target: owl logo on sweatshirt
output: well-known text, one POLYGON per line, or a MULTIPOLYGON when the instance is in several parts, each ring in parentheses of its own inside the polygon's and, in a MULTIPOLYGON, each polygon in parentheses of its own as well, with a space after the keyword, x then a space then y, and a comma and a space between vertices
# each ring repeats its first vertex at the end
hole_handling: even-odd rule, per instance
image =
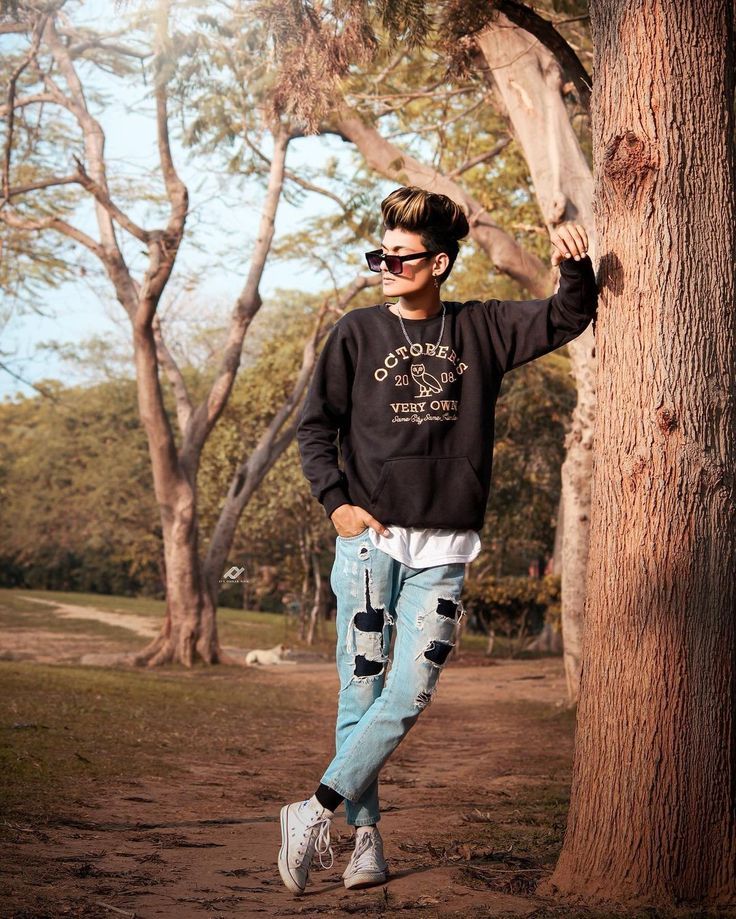
POLYGON ((436 377, 426 371, 423 363, 413 364, 412 363, 410 369, 412 378, 419 386, 418 397, 426 397, 442 391, 442 387, 436 377))

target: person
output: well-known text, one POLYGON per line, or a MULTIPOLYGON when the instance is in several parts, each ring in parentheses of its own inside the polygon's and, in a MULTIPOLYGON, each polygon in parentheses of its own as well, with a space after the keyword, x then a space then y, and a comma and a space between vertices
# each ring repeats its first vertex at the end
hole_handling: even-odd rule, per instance
POLYGON ((385 882, 389 871, 380 834, 378 779, 382 766, 432 700, 465 611, 461 598, 466 563, 477 557, 491 479, 495 403, 504 374, 573 340, 587 328, 597 307, 597 287, 584 226, 564 223, 551 233, 553 266, 560 265, 559 289, 549 298, 520 301, 497 300, 442 301, 439 290, 451 271, 469 227, 463 210, 447 196, 409 186, 397 188, 382 201, 383 234, 381 248, 365 254, 370 270, 381 271, 384 295, 399 299, 345 312, 331 329, 320 354, 298 423, 297 438, 303 471, 337 533, 330 584, 337 597, 336 663, 340 682, 334 753, 312 797, 281 807, 281 845, 277 862, 284 885, 297 895, 304 891, 315 853, 324 869, 334 864, 329 830, 337 807, 344 801, 347 824, 355 826, 355 845, 342 879, 347 888, 385 882), (394 637, 393 660, 387 657, 394 637))

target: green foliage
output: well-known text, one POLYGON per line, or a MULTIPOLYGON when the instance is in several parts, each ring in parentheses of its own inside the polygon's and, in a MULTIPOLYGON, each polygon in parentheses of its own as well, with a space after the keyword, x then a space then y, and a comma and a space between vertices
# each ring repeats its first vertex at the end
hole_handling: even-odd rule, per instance
POLYGON ((69 387, 47 380, 48 397, 25 398, 0 405, 0 423, 5 433, 0 449, 0 500, 4 509, 0 520, 0 541, 4 556, 0 564, 0 578, 3 584, 16 584, 21 570, 23 586, 127 593, 160 591, 161 532, 157 507, 154 499, 146 440, 139 423, 134 383, 125 380, 87 388, 69 387))
POLYGON ((464 588, 463 601, 470 617, 470 623, 487 631, 491 629, 511 640, 539 631, 546 619, 553 623, 559 620, 560 587, 560 577, 549 575, 539 579, 526 577, 497 577, 484 572, 467 580, 464 588))
POLYGON ((482 536, 497 574, 526 572, 531 559, 545 559, 552 554, 561 487, 560 470, 565 454, 565 436, 576 397, 574 384, 569 373, 569 360, 560 350, 513 371, 504 378, 496 410, 493 482, 482 536))
POLYGON ((65 240, 53 240, 47 236, 29 234, 0 223, 0 286, 4 301, 1 310, 0 319, 8 320, 12 306, 40 312, 37 305, 43 301, 43 294, 51 286, 79 277, 81 266, 74 261, 72 244, 65 240))
MULTIPOLYGON (((331 111, 342 100, 396 145, 398 162, 408 152, 461 183, 483 206, 487 216, 529 251, 547 259, 549 244, 524 157, 479 73, 448 69, 447 28, 454 26, 459 50, 474 18, 489 15, 489 5, 339 0, 317 9, 306 1, 222 2, 189 1, 172 4, 172 40, 153 63, 153 75, 172 77, 171 111, 194 158, 217 162, 224 184, 267 174, 269 130, 274 114, 305 131, 328 128, 331 111), (497 155, 468 169, 464 166, 506 138, 497 155)), ((144 436, 137 421, 133 383, 123 379, 83 390, 49 383, 52 400, 34 399, 0 407, 0 419, 9 435, 0 454, 2 576, 8 584, 23 576, 40 585, 155 593, 159 588, 160 533, 144 436)), ((498 402, 493 485, 478 568, 500 574, 526 572, 530 559, 543 559, 551 553, 566 425, 576 396, 563 350, 507 376, 498 402)), ((283 290, 265 304, 251 326, 233 396, 204 451, 199 478, 203 552, 236 469, 291 390, 313 313, 325 297, 283 290)), ((381 198, 396 184, 376 177, 357 153, 346 167, 326 149, 298 174, 333 200, 333 212, 300 223, 295 232, 279 236, 270 257, 302 261, 312 271, 324 272, 327 290, 364 268, 362 250, 378 242, 381 198), (339 252, 338 266, 323 256, 339 252)), ((325 575, 335 531, 308 491, 293 442, 271 469, 248 506, 231 552, 232 564, 277 563, 287 586, 298 589, 310 548, 320 551, 325 575)), ((0 285, 10 294, 34 296, 86 267, 83 258, 43 235, 14 234, 3 229, 0 285)), ((16 132, 24 155, 15 177, 29 181, 48 172, 66 172, 80 141, 67 112, 49 108, 40 131, 27 110, 20 111, 16 132)), ((442 295, 448 299, 522 298, 526 293, 495 269, 469 238, 442 295)), ((31 215, 76 215, 80 200, 73 185, 40 192, 18 206, 31 215)), ((96 32, 81 30, 85 66, 131 78, 139 66, 95 44, 96 32)), ((183 371, 196 400, 205 390, 213 369, 206 361, 187 360, 184 348, 183 371)), ((214 319, 189 332, 190 350, 210 354, 223 329, 214 319)), ((129 4, 131 30, 125 41, 150 40, 150 4, 129 4)), ((127 174, 110 178, 114 197, 123 204, 136 199, 141 187, 127 174)), ((284 199, 299 207, 314 192, 287 175, 284 199)), ((538 4, 540 12, 574 14, 583 4, 570 1, 538 4)), ((110 101, 93 77, 85 91, 100 112, 110 101)), ((379 301, 380 287, 364 291, 351 308, 379 301)), ((157 213, 162 199, 145 183, 144 199, 157 213)), ((33 92, 37 87, 30 71, 20 79, 19 92, 33 92)), ((4 80, 19 61, 13 52, 1 64, 4 80)), ((584 146, 589 139, 585 122, 577 128, 584 146)), ((169 410, 174 403, 167 382, 162 379, 169 410)))

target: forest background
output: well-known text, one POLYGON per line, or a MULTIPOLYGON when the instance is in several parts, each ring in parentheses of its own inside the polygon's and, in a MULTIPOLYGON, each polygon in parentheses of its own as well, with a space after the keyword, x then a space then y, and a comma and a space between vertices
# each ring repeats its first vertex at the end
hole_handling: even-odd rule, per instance
MULTIPOLYGON (((3 367, 6 393, 0 412, 3 437, 0 452, 0 585, 163 598, 166 591, 161 519, 136 391, 134 345, 108 269, 90 247, 62 232, 32 232, 3 224, 3 367)), ((173 162, 189 188, 189 212, 175 265, 158 304, 157 327, 194 399, 204 398, 218 375, 217 355, 227 346, 232 305, 248 276, 273 178, 276 142, 267 103, 278 90, 278 74, 266 61, 267 15, 244 28, 245 5, 189 2, 171 5, 166 53, 169 133, 173 162)), ((219 419, 203 445, 197 476, 200 547, 205 555, 233 477, 292 395, 304 363, 304 342, 343 308, 357 309, 380 301, 361 254, 380 240, 380 200, 399 183, 368 161, 360 143, 319 126, 316 134, 291 137, 272 214, 276 227, 261 266, 260 303, 243 338, 240 366, 219 419)), ((549 242, 526 162, 500 103, 478 69, 448 81, 444 42, 426 34, 421 44, 383 42, 371 59, 353 66, 339 84, 339 99, 399 156, 408 154, 442 178, 456 182, 521 249, 548 262, 549 242)), ((566 347, 506 377, 498 403, 493 485, 482 536, 483 552, 468 570, 468 589, 477 599, 476 624, 503 626, 532 609, 534 626, 558 614, 554 556, 564 444, 576 395, 566 347)), ((83 43, 72 55, 88 107, 106 137, 106 178, 116 206, 140 223, 164 222, 169 203, 156 144, 156 102, 151 87, 157 25, 149 5, 118 5, 116 17, 102 28, 106 3, 64 3, 66 29, 83 43)), ((247 578, 220 585, 220 605, 275 611, 329 612, 332 598, 327 583, 335 530, 309 492, 293 436, 287 436, 244 506, 222 570, 245 569, 247 578)), ((39 175, 67 171, 86 144, 72 110, 43 103, 18 109, 14 132, 27 157, 21 173, 32 185, 39 175)), ((532 297, 520 282, 495 268, 487 252, 471 235, 443 292, 444 299, 532 297)), ((67 183, 33 188, 23 196, 23 219, 42 219, 55 210, 82 232, 94 233, 96 200, 81 183, 67 183)), ((554 3, 549 10, 571 20, 565 27, 583 60, 590 52, 582 4, 554 3)), ((581 147, 589 155, 589 117, 571 91, 566 98, 581 147)), ((121 232, 120 248, 132 270, 145 270, 139 237, 121 232)), ((176 383, 162 374, 163 399, 171 416, 176 414, 176 383)), ((387 33, 417 19, 411 8, 396 8, 387 33)), ((34 78, 27 68, 19 75, 18 94, 27 78, 30 92, 34 78)), ((433 10, 422 4, 422 28, 433 10)))

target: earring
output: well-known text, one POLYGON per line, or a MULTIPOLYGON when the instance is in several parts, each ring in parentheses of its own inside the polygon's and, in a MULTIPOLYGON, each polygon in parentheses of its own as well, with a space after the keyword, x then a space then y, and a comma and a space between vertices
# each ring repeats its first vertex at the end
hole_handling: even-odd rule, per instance
POLYGON ((436 288, 440 288, 440 284, 437 276, 435 275, 433 275, 433 281, 436 288))

